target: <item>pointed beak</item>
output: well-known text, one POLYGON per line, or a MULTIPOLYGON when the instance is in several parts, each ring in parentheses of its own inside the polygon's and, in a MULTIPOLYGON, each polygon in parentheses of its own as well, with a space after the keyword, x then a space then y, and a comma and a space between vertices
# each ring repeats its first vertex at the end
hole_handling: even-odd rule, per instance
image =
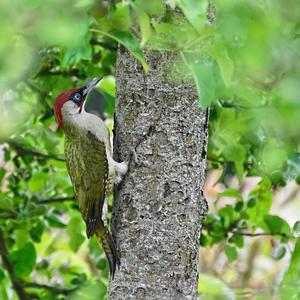
POLYGON ((88 82, 86 86, 85 85, 83 89, 83 93, 84 99, 92 89, 101 81, 102 77, 98 77, 88 82))
POLYGON ((90 81, 83 87, 82 88, 82 100, 79 111, 81 113, 84 108, 87 97, 87 96, 92 89, 101 81, 102 77, 97 77, 90 81))

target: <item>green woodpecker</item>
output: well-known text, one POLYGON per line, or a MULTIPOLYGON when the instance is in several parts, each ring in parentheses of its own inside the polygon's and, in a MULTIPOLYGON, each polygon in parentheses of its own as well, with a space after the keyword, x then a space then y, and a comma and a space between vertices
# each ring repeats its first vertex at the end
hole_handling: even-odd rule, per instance
POLYGON ((98 116, 86 112, 84 108, 88 93, 98 84, 101 79, 95 78, 83 87, 70 89, 59 95, 56 99, 54 110, 58 125, 65 135, 65 156, 67 168, 71 179, 75 194, 76 199, 83 218, 86 224, 86 232, 88 239, 95 234, 105 253, 109 263, 111 277, 114 276, 117 264, 119 266, 119 257, 111 235, 103 222, 103 206, 106 199, 112 192, 113 183, 118 183, 122 180, 122 176, 127 172, 127 163, 113 161, 109 132, 103 121, 98 116))

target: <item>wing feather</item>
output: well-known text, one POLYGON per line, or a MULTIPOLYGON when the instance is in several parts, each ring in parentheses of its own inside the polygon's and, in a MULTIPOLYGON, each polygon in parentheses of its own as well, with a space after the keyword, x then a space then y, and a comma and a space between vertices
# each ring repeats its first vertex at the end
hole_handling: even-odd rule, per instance
POLYGON ((86 231, 87 237, 91 237, 99 227, 101 223, 103 206, 106 195, 106 189, 108 177, 108 164, 106 156, 106 151, 105 144, 101 141, 90 131, 88 131, 77 140, 77 143, 66 142, 65 150, 67 166, 81 213, 86 223, 86 231))

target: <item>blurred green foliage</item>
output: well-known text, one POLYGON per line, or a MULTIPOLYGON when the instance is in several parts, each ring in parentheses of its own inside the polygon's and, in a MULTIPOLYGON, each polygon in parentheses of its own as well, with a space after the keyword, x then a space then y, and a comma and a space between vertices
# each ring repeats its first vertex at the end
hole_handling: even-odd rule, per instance
MULTIPOLYGON (((199 105, 204 108, 211 104, 209 128, 208 170, 219 169, 223 172, 218 180, 228 188, 217 197, 216 205, 226 197, 234 199, 233 203, 223 205, 208 214, 202 231, 201 244, 206 247, 225 242, 224 252, 230 262, 236 260, 247 236, 271 235, 282 245, 273 257, 280 260, 285 254, 287 243, 295 243, 299 234, 299 221, 291 228, 287 221, 271 213, 273 191, 293 180, 300 182, 299 124, 300 104, 299 100, 300 10, 300 2, 296 0, 251 1, 215 0, 168 0, 166 5, 160 0, 98 1, 94 0, 52 1, 31 0, 15 1, 2 0, 0 6, 1 32, 0 55, 0 82, 1 124, 0 139, 4 145, 0 171, 1 192, 0 197, 0 249, 2 260, 0 272, 0 299, 17 299, 18 288, 41 299, 102 299, 106 297, 108 268, 102 251, 94 239, 87 241, 79 212, 73 200, 73 192, 63 159, 63 134, 57 129, 52 110, 55 97, 64 90, 85 83, 87 79, 99 76, 105 77, 98 89, 105 98, 105 110, 108 122, 113 115, 115 90, 114 72, 116 57, 117 43, 122 44, 140 61, 146 73, 149 68, 143 54, 143 50, 172 51, 178 53, 178 59, 173 66, 166 66, 177 80, 194 82, 199 96, 199 105), (246 198, 227 183, 236 176, 241 186, 246 176, 258 176, 262 179, 246 198), (13 294, 9 288, 15 280, 17 285, 13 294)), ((286 276, 278 289, 284 300, 297 296, 299 291, 293 287, 297 284, 300 263, 297 241, 286 276)), ((205 299, 234 299, 230 288, 213 278, 200 276, 199 289, 205 299)))

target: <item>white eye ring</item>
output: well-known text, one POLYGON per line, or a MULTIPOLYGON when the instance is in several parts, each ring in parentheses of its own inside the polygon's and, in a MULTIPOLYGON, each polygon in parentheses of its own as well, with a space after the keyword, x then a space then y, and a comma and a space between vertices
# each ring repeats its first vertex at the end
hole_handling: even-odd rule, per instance
POLYGON ((74 96, 75 101, 76 100, 80 100, 81 97, 79 93, 76 93, 74 96))

